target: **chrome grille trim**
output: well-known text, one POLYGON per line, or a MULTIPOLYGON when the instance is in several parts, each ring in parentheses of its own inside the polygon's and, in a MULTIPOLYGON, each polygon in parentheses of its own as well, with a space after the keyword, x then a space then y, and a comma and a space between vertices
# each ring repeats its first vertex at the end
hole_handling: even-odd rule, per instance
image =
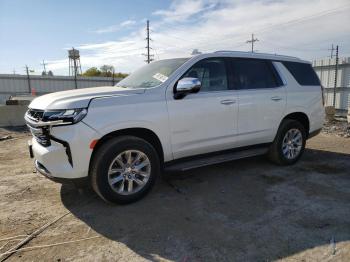
POLYGON ((42 120, 44 113, 44 111, 42 110, 30 109, 30 107, 26 113, 26 116, 30 119, 36 122, 38 122, 42 120))

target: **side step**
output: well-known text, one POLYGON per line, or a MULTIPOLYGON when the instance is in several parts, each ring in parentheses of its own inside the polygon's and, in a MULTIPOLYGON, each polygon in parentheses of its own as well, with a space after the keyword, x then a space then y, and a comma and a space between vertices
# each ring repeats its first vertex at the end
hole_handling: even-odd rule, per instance
POLYGON ((169 162, 171 163, 166 164, 165 169, 167 171, 184 171, 196 168, 210 165, 240 159, 250 157, 266 154, 269 148, 267 147, 261 147, 259 148, 248 149, 237 151, 225 151, 225 152, 195 157, 190 159, 186 158, 173 161, 175 163, 169 162))

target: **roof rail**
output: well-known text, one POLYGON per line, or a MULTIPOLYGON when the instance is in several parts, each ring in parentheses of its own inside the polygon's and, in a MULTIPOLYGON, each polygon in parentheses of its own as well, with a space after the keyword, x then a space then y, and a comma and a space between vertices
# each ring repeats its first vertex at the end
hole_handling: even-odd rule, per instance
POLYGON ((268 53, 264 53, 254 52, 255 53, 244 51, 237 51, 223 50, 219 50, 214 52, 215 53, 239 53, 259 55, 260 55, 277 56, 283 58, 297 59, 300 60, 298 57, 283 55, 275 54, 277 53, 272 54, 268 53))
POLYGON ((215 53, 228 52, 236 52, 238 51, 224 50, 219 50, 214 52, 215 53))

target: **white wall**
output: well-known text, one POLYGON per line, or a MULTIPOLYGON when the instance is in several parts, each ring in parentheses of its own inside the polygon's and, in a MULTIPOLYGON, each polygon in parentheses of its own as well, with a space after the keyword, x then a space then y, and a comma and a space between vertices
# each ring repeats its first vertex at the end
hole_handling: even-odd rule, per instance
MULTIPOLYGON (((337 84, 335 105, 336 109, 343 111, 347 111, 350 104, 350 56, 345 58, 339 58, 338 65, 337 84)), ((326 58, 313 61, 313 66, 316 72, 320 79, 322 84, 325 88, 324 92, 326 105, 333 105, 334 90, 335 76, 335 65, 336 61, 335 58, 326 58)))
MULTIPOLYGON (((65 90, 74 89, 75 85, 74 77, 64 76, 55 76, 51 77, 47 76, 30 76, 30 83, 32 90, 35 90, 37 94, 42 94, 65 90)), ((11 95, 14 96, 20 94, 28 94, 29 92, 28 80, 26 75, 22 75, 0 74, 0 104, 4 102, 7 97, 11 95)), ((110 86, 113 84, 113 79, 110 77, 77 77, 77 88, 83 88, 101 86, 110 86)), ((121 80, 115 77, 114 84, 121 80)))

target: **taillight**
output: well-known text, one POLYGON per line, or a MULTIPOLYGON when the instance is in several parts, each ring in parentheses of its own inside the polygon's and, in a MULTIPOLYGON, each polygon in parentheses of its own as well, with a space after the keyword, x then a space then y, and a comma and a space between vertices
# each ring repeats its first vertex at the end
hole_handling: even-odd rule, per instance
POLYGON ((321 84, 320 88, 321 87, 322 101, 323 106, 325 106, 324 92, 324 88, 321 84))

